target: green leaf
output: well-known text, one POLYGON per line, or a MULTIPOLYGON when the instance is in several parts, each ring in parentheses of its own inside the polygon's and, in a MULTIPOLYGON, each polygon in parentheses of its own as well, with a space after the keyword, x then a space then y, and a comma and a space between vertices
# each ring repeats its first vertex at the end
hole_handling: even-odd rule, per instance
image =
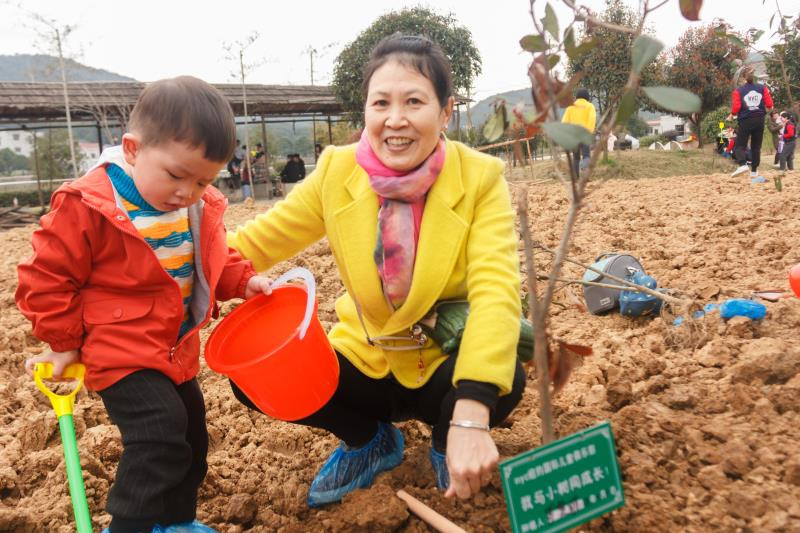
POLYGON ((732 34, 727 34, 727 37, 730 42, 734 45, 740 48, 745 48, 746 46, 744 42, 738 37, 732 34))
POLYGON ((575 42, 574 33, 572 25, 565 30, 564 35, 564 43, 565 49, 569 57, 576 48, 575 42))
POLYGON ((505 105, 498 105, 495 110, 489 118, 483 128, 483 134, 488 142, 493 142, 502 136, 507 126, 507 121, 505 105))
POLYGON ((645 67, 654 59, 655 59, 664 47, 663 43, 647 35, 640 35, 635 40, 632 47, 632 63, 633 69, 636 74, 640 74, 645 67))
POLYGON ((642 90, 648 98, 662 108, 682 115, 686 115, 700 111, 702 104, 701 99, 696 95, 686 90, 672 87, 660 86, 642 87, 642 90))
POLYGON ((578 58, 594 48, 599 43, 593 39, 590 39, 585 41, 579 45, 574 49, 572 54, 568 53, 569 57, 572 59, 578 58))
POLYGON ((554 10, 548 1, 545 10, 545 16, 542 20, 542 23, 546 31, 552 35, 554 39, 559 40, 559 24, 554 10))
POLYGON ((546 51, 548 47, 545 40, 544 36, 540 35, 528 35, 520 39, 520 46, 525 50, 531 52, 542 52, 546 51))
POLYGON ((630 89, 625 92, 622 98, 618 109, 615 124, 625 124, 630 117, 636 110, 636 90, 630 89))
POLYGON ((560 56, 557 54, 553 54, 549 56, 548 57, 548 68, 549 70, 553 68, 558 64, 560 60, 560 56))
POLYGON ((579 144, 591 145, 594 140, 593 135, 584 128, 574 124, 569 124, 557 122, 546 122, 541 126, 547 136, 555 143, 569 151, 573 151, 577 149, 579 144))

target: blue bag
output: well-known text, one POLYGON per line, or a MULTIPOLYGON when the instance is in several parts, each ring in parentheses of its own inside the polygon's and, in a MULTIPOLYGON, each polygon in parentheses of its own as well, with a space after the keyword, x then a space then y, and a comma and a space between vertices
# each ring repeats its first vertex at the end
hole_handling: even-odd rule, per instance
MULTIPOLYGON (((639 317, 653 314, 659 314, 663 301, 655 296, 634 290, 622 290, 619 297, 620 311, 622 315, 630 317, 639 317)), ((654 290, 657 289, 657 283, 655 279, 647 275, 642 270, 637 270, 624 277, 625 279, 632 282, 654 290)))

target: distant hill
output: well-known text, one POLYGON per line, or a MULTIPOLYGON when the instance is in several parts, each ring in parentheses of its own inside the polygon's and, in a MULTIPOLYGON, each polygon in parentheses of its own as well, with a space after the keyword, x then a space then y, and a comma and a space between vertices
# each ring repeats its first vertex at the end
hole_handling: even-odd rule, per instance
MULTIPOLYGON (((16 54, 14 55, 0 55, 0 81, 39 82, 53 82, 62 81, 57 57, 40 54, 16 54)), ((137 81, 132 78, 101 69, 92 68, 72 60, 66 60, 65 64, 68 81, 82 82, 89 81, 137 81)))

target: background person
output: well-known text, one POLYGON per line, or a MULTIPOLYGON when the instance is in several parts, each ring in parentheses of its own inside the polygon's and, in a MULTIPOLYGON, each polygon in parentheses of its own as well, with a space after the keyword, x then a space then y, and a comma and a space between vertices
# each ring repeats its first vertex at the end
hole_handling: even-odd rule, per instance
POLYGON ((748 170, 746 155, 747 148, 749 143, 752 156, 750 167, 751 171, 751 177, 756 177, 760 161, 760 154, 767 111, 772 111, 773 103, 768 86, 755 82, 755 74, 752 67, 747 67, 742 74, 746 82, 732 92, 732 99, 731 116, 737 117, 738 129, 734 154, 740 166, 730 175, 735 176, 748 170))
POLYGON ((779 165, 780 170, 794 170, 794 164, 793 166, 795 148, 797 133, 793 114, 784 111, 781 115, 781 119, 783 123, 782 133, 781 133, 783 144, 780 154, 779 165))
MULTIPOLYGON (((594 135, 596 124, 596 110, 590 100, 590 96, 588 90, 582 88, 577 90, 576 95, 576 99, 573 104, 567 107, 562 118, 561 122, 564 123, 574 124, 582 127, 594 135)), ((577 175, 580 169, 587 167, 590 155, 590 145, 580 144, 577 149, 573 154, 573 166, 577 175)))
POLYGON ((779 112, 773 109, 770 113, 770 117, 766 125, 771 135, 773 146, 775 150, 773 166, 778 166, 780 150, 780 140, 781 130, 783 127, 783 122, 779 112))

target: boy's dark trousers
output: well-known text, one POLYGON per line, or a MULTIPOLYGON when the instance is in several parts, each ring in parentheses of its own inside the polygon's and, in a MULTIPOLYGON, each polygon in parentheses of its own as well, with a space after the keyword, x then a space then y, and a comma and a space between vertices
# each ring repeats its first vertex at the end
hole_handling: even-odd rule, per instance
POLYGON ((164 375, 154 370, 145 369, 132 373, 99 393, 114 424, 118 426, 122 436, 123 450, 117 469, 116 478, 108 496, 107 510, 112 516, 110 533, 150 532, 155 524, 167 525, 195 520, 198 489, 207 472, 208 435, 205 420, 205 408, 202 393, 196 379, 177 385, 164 375))
POLYGON ((780 170, 794 170, 794 156, 796 141, 793 139, 788 141, 784 141, 784 146, 780 154, 779 160, 780 164, 780 170))

